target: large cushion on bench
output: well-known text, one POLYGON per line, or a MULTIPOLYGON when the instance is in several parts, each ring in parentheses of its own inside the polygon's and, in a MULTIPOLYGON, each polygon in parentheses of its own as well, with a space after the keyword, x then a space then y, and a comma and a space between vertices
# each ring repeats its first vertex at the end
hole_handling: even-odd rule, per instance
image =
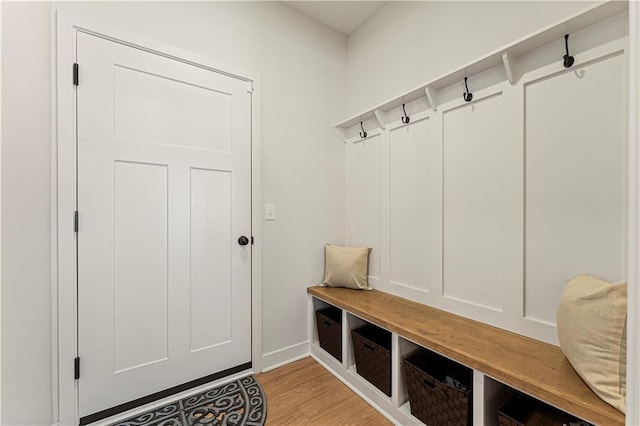
POLYGON ((344 247, 327 244, 325 247, 325 275, 321 286, 336 287, 343 287, 355 289, 371 290, 368 281, 368 259, 371 249, 367 247, 344 247))
POLYGON ((626 391, 626 326, 627 284, 612 284, 589 275, 578 275, 568 282, 562 295, 557 315, 557 328, 561 349, 576 371, 596 394, 605 401, 624 413, 626 409, 625 405, 626 391))

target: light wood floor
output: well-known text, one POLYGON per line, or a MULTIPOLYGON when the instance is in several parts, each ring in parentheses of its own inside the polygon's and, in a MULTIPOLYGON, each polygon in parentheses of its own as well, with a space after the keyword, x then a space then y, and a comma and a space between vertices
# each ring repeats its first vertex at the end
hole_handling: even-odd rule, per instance
POLYGON ((384 425, 392 424, 319 364, 312 357, 308 357, 265 373, 256 374, 256 378, 261 385, 266 395, 267 403, 267 426, 286 425, 325 425, 329 426, 346 425, 365 425, 369 426, 384 425))

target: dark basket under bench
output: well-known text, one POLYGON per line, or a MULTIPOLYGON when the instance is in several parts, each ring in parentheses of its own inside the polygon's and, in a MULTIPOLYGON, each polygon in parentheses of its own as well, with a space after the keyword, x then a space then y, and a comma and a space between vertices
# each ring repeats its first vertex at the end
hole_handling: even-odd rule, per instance
POLYGON ((470 369, 431 351, 421 349, 411 355, 404 360, 404 372, 410 404, 411 414, 430 426, 463 426, 472 425, 472 406, 473 402, 472 393, 473 371, 470 369))
POLYGON ((391 396, 391 333, 372 324, 369 324, 351 331, 357 373, 371 383, 388 396, 391 396))
POLYGON ((538 426, 589 425, 589 423, 583 422, 573 416, 533 398, 519 392, 516 392, 498 411, 498 420, 500 426, 538 426))
POLYGON ((316 322, 320 347, 326 351, 339 361, 342 362, 342 313, 340 309, 335 307, 329 307, 316 311, 316 322))

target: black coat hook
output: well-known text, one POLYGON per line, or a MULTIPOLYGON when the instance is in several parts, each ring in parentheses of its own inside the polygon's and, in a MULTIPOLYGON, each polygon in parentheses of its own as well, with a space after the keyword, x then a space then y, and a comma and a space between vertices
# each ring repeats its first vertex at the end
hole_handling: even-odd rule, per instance
POLYGON ((467 77, 464 78, 466 92, 464 93, 463 94, 463 99, 467 102, 471 102, 473 98, 473 94, 469 92, 468 86, 467 83, 467 77))
POLYGON ((405 108, 405 104, 402 104, 402 107, 404 116, 402 118, 401 116, 402 123, 407 124, 410 122, 410 118, 411 117, 407 116, 405 108))
POLYGON ((568 41, 569 35, 569 34, 564 34, 566 54, 563 57, 564 61, 563 64, 565 68, 570 68, 574 63, 574 57, 569 55, 568 41))
POLYGON ((364 139, 365 138, 367 138, 367 133, 364 129, 363 127, 363 123, 361 120, 361 126, 362 132, 359 133, 360 137, 364 139))

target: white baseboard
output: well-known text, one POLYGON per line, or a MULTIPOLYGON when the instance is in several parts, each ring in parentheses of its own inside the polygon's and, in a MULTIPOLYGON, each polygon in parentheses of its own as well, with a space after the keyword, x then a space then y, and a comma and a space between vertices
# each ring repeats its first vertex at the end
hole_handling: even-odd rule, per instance
POLYGON ((277 350, 262 355, 262 371, 266 372, 295 361, 301 359, 310 355, 310 345, 309 340, 277 350))

